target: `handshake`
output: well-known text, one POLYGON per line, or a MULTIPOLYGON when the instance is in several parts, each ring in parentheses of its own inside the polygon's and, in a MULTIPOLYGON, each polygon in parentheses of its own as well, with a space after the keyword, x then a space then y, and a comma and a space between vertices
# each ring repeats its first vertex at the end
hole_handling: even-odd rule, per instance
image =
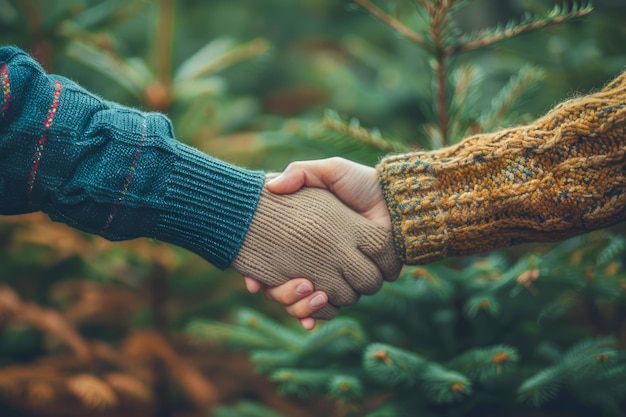
POLYGON ((403 264, 423 264, 447 257, 479 253, 526 242, 555 241, 626 221, 626 71, 597 92, 564 102, 533 123, 469 137, 452 146, 434 151, 419 151, 385 157, 375 169, 339 158, 292 163, 283 173, 267 182, 263 173, 226 164, 176 140, 171 123, 164 115, 143 112, 101 99, 64 77, 48 75, 31 56, 15 47, 0 47, 0 80, 3 86, 0 122, 0 216, 42 211, 55 220, 114 241, 148 237, 177 245, 194 252, 221 269, 230 266, 243 275, 250 292, 264 290, 266 296, 281 303, 308 328, 313 328, 316 318, 331 319, 340 307, 355 303, 361 294, 374 294, 385 281, 396 280, 403 264))
POLYGON ((395 252, 389 213, 374 169, 338 157, 325 160, 293 163, 279 176, 269 176, 248 231, 241 247, 231 266, 246 277, 246 285, 251 292, 258 292, 263 286, 266 297, 283 304, 291 315, 299 317, 304 328, 311 329, 315 323, 314 318, 327 319, 334 317, 340 307, 353 304, 363 295, 373 294, 381 288, 383 280, 392 281, 398 277, 402 264, 395 252))

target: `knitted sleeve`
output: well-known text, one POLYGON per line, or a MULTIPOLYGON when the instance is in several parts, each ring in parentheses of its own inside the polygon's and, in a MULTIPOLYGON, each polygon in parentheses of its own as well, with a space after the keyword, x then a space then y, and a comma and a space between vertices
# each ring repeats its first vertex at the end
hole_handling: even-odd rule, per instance
POLYGON ((264 183, 264 174, 243 169, 221 162, 175 140, 170 121, 162 114, 146 113, 102 100, 66 78, 46 74, 38 64, 24 52, 14 47, 2 47, 0 51, 0 81, 2 88, 0 99, 0 215, 44 211, 54 220, 115 240, 149 237, 172 243, 193 251, 220 268, 227 268, 239 249, 254 213, 264 183))
POLYGON ((444 257, 471 254, 525 242, 559 240, 614 224, 626 219, 626 72, 597 93, 564 102, 530 125, 470 137, 454 146, 431 152, 418 152, 385 158, 377 168, 378 176, 391 215, 397 252, 405 262, 413 264, 430 262, 444 257))

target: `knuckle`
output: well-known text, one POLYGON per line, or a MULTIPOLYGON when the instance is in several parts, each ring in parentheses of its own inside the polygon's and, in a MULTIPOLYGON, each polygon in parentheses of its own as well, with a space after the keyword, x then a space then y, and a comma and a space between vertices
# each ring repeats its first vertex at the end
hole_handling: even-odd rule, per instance
POLYGON ((346 160, 344 158, 336 156, 332 156, 334 157, 327 158, 327 162, 335 164, 340 163, 342 163, 346 160))
POLYGON ((284 172, 286 172, 297 171, 300 167, 301 169, 302 162, 298 161, 294 161, 289 163, 284 170, 284 172))

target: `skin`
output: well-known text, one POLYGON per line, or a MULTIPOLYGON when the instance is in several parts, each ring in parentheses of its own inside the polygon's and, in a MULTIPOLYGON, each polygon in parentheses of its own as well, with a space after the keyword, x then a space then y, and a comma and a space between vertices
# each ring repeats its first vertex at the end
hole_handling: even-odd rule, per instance
MULTIPOLYGON (((293 162, 279 175, 268 182, 266 186, 269 191, 278 194, 288 194, 296 191, 303 187, 311 187, 327 189, 346 205, 361 215, 387 229, 391 231, 391 223, 388 209, 379 184, 375 169, 370 167, 341 158, 336 157, 321 160, 293 162)), ((310 316, 327 302, 327 295, 321 291, 314 291, 312 284, 306 278, 297 278, 275 287, 268 287, 249 277, 243 277, 247 288, 252 293, 263 292, 266 298, 283 304, 287 313, 299 319, 302 326, 307 330, 312 330, 317 322, 310 316)))

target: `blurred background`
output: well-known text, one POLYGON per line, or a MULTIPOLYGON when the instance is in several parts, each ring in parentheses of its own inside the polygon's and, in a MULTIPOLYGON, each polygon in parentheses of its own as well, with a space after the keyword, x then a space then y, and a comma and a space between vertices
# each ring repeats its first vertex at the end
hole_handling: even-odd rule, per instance
MULTIPOLYGON (((626 415, 626 309, 623 234, 619 227, 552 245, 531 245, 404 270, 400 280, 307 334, 277 306, 245 292, 242 279, 229 271, 221 272, 186 251, 146 239, 115 244, 49 221, 43 214, 0 218, 0 416, 487 416, 617 416, 626 415)), ((179 140, 238 165, 278 172, 293 160, 340 156, 371 165, 390 152, 440 148, 474 134, 533 120, 564 99, 596 89, 623 71, 626 61, 626 1, 596 0, 592 4, 538 0, 55 0, 0 0, 0 41, 30 51, 47 70, 71 78, 102 97, 146 110, 163 111, 172 119, 179 140)))

